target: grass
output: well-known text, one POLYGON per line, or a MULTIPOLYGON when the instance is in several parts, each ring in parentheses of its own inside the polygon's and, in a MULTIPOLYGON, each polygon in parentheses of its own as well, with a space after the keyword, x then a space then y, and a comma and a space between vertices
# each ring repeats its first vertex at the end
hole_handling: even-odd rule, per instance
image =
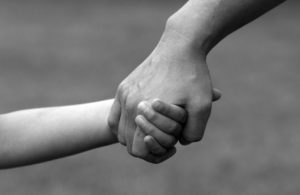
MULTIPOLYGON (((0 194, 13 195, 42 194, 46 195, 69 194, 122 194, 126 195, 153 194, 220 194, 224 195, 241 194, 246 195, 299 194, 300 166, 300 157, 298 153, 300 146, 299 122, 300 108, 298 101, 299 94, 300 68, 298 62, 300 48, 299 33, 299 5, 291 3, 286 4, 227 38, 209 55, 209 63, 215 86, 221 89, 224 95, 222 100, 214 105, 213 113, 203 142, 186 147, 179 146, 178 155, 161 165, 151 165, 129 156, 123 147, 117 145, 89 152, 68 158, 24 168, 0 171, 0 194)), ((168 3, 147 3, 143 0, 138 3, 119 4, 106 1, 89 1, 85 3, 78 1, 48 1, 38 2, 33 0, 26 2, 16 1, 0 1, 0 87, 1 95, 0 108, 2 113, 24 108, 81 103, 113 97, 118 83, 132 71, 151 51, 160 37, 166 18, 180 5, 168 3)))

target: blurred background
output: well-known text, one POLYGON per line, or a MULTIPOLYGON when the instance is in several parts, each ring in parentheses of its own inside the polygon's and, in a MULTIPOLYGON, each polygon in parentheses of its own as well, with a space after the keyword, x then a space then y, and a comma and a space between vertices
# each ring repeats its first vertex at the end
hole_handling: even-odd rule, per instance
MULTIPOLYGON (((208 61, 215 87, 221 88, 223 95, 222 100, 214 104, 213 111, 203 142, 186 147, 179 146, 177 155, 165 163, 158 165, 152 165, 129 156, 124 148, 118 145, 110 146, 67 158, 29 167, 0 171, 0 194, 9 195, 27 195, 38 194, 49 195, 116 194, 129 195, 152 194, 159 195, 172 194, 176 195, 189 194, 220 194, 225 195, 240 194, 247 195, 300 194, 300 188, 300 131, 300 105, 298 99, 300 95, 300 68, 299 64, 300 48, 299 4, 295 1, 288 2, 230 36, 216 47, 210 55, 208 61)), ((155 46, 161 35, 167 17, 181 6, 185 1, 115 0, 50 0, 0 0, 0 111, 3 113, 26 108, 52 106, 90 102, 113 97, 119 83, 139 64, 145 59, 155 46)))

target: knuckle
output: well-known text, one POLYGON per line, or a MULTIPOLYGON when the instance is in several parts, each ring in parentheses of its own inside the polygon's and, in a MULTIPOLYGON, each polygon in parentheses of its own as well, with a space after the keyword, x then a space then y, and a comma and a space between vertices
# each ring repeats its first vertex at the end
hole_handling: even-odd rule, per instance
POLYGON ((144 101, 142 101, 138 104, 137 109, 139 113, 143 113, 144 110, 146 106, 146 102, 144 101))
POLYGON ((156 131, 155 128, 151 127, 148 127, 147 130, 146 130, 149 135, 153 136, 154 135, 156 131))
POLYGON ((129 92, 129 84, 128 86, 127 82, 124 81, 120 83, 117 90, 118 92, 118 93, 122 99, 126 98, 128 96, 129 92))
POLYGON ((139 100, 138 96, 135 92, 131 92, 127 94, 125 105, 126 109, 133 110, 137 110, 137 105, 139 104, 139 100))
POLYGON ((119 85, 117 91, 124 91, 125 90, 127 85, 125 81, 122 81, 119 85))

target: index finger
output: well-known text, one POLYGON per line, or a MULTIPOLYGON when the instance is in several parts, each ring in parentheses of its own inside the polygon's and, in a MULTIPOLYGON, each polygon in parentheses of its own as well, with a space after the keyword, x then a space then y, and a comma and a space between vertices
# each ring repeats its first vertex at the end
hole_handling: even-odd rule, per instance
POLYGON ((182 123, 182 124, 186 122, 187 116, 187 114, 185 110, 181 107, 173 104, 169 104, 162 101, 158 99, 154 99, 151 105, 154 110, 178 122, 182 123))
POLYGON ((118 128, 121 115, 121 108, 120 103, 119 103, 117 98, 115 98, 112 106, 110 112, 108 119, 108 125, 111 131, 114 135, 118 135, 118 128))

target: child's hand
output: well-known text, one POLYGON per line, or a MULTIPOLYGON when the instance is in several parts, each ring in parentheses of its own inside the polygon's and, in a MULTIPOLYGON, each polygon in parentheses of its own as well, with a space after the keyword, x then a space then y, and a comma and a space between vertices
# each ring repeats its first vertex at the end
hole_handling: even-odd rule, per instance
POLYGON ((141 158, 141 153, 148 156, 148 162, 150 158, 156 158, 155 163, 161 162, 172 156, 176 151, 174 147, 182 130, 187 117, 187 115, 184 109, 178 106, 166 103, 159 100, 155 100, 151 102, 145 101, 141 102, 138 106, 138 111, 139 115, 136 117, 136 121, 137 127, 144 133, 138 137, 142 136, 146 148, 140 148, 137 144, 134 151, 144 150, 136 155, 141 158))

